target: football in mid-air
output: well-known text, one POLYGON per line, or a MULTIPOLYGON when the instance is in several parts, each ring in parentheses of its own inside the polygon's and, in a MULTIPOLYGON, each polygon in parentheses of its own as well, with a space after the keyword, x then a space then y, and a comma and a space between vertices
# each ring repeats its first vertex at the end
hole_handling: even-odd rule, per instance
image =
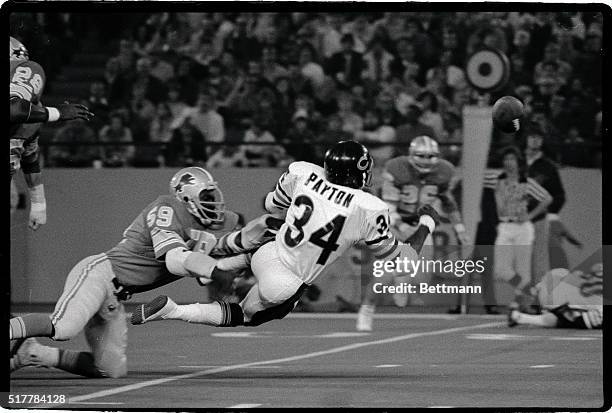
POLYGON ((514 133, 520 130, 524 114, 524 104, 518 99, 511 96, 503 96, 497 100, 493 106, 492 113, 494 127, 505 133, 514 133))

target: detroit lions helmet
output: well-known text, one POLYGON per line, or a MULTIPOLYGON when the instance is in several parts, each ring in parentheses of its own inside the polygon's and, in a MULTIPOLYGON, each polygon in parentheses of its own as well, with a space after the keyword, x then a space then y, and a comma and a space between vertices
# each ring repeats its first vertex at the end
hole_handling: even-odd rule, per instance
POLYGON ((29 60, 29 55, 28 51, 24 45, 19 41, 13 37, 10 37, 10 61, 20 60, 25 61, 29 60))
POLYGON ((435 140, 427 136, 423 135, 414 138, 410 143, 409 152, 409 162, 421 173, 427 173, 431 171, 438 162, 440 155, 438 144, 435 140))
POLYGON ((200 167, 189 167, 181 169, 172 178, 169 186, 170 194, 175 196, 178 200, 185 204, 189 212, 193 215, 205 226, 223 223, 224 219, 225 205, 223 195, 217 183, 209 172, 200 167))

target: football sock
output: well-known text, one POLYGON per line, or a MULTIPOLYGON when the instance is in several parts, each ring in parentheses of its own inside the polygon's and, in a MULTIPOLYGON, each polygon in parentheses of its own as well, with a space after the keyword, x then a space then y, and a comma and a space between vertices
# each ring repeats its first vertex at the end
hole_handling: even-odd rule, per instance
POLYGON ((243 325, 243 313, 241 308, 237 303, 213 302, 211 303, 202 304, 198 303, 183 305, 177 305, 162 318, 167 319, 177 319, 193 323, 203 324, 220 327, 225 327, 243 325))
POLYGON ((52 337, 54 328, 50 318, 47 314, 28 314, 23 316, 10 319, 10 332, 9 339, 11 340, 29 337, 52 337))
POLYGON ((102 377, 95 365, 92 353, 72 350, 59 349, 58 358, 56 364, 53 366, 68 372, 88 377, 102 377))
POLYGON ((516 312, 514 318, 519 324, 526 324, 544 327, 556 327, 557 319, 555 315, 548 313, 543 314, 539 315, 533 315, 520 312, 516 312))

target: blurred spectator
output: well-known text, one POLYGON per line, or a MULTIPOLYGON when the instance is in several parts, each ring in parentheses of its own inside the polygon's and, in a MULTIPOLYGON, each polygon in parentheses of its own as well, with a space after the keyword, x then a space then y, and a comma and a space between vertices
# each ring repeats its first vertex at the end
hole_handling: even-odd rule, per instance
MULTIPOLYGON (((360 140, 364 139, 370 142, 383 143, 394 143, 396 135, 395 128, 389 125, 383 123, 381 118, 377 110, 373 108, 370 109, 366 109, 364 116, 364 123, 363 130, 356 133, 355 135, 355 139, 360 140)), ((382 165, 392 157, 394 148, 393 146, 380 146, 370 145, 369 148, 371 154, 374 159, 376 165, 382 165)))
POLYGON ((397 44, 397 56, 391 65, 391 70, 394 76, 404 80, 407 75, 421 85, 423 84, 423 79, 421 65, 416 60, 415 47, 407 38, 401 38, 397 44))
POLYGON ((531 45, 531 35, 529 31, 524 29, 519 29, 514 33, 512 55, 520 56, 523 60, 523 65, 526 71, 531 72, 536 62, 538 55, 534 53, 533 48, 531 45))
POLYGON ((110 109, 109 102, 107 98, 106 86, 103 80, 97 80, 91 83, 89 93, 89 97, 84 104, 96 115, 90 122, 91 127, 97 131, 101 128, 103 124, 107 122, 110 109))
POLYGON ((219 60, 215 59, 209 62, 208 69, 207 85, 215 88, 220 96, 227 96, 231 91, 233 87, 234 80, 231 76, 231 74, 225 73, 221 64, 219 60))
POLYGON ((294 91, 299 92, 303 92, 305 88, 301 84, 305 78, 309 81, 311 89, 315 89, 323 85, 325 74, 323 68, 315 60, 315 55, 314 48, 308 46, 304 46, 300 49, 299 56, 299 72, 301 75, 301 80, 297 72, 293 72, 294 85, 293 86, 294 91))
POLYGON ((602 35, 597 32, 592 32, 586 36, 583 49, 583 53, 577 57, 575 65, 575 75, 580 79, 587 90, 594 94, 600 94, 602 83, 602 70, 603 66, 602 53, 602 35))
POLYGON ((103 143, 128 143, 131 145, 106 145, 102 146, 100 151, 102 162, 105 167, 119 167, 126 166, 132 159, 135 149, 133 145, 132 133, 129 128, 125 126, 123 116, 117 112, 110 115, 110 123, 101 128, 99 135, 99 141, 103 143))
MULTIPOLYGON (((341 36, 341 32, 343 21, 343 16, 339 13, 332 13, 328 15, 320 13, 316 20, 317 24, 318 49, 324 58, 331 58, 334 54, 338 53, 346 47, 341 43, 345 36, 341 36)), ((352 35, 349 35, 351 39, 351 50, 353 46, 352 35)))
POLYGON ((134 86, 132 87, 140 86, 145 89, 145 95, 147 99, 156 104, 167 98, 167 87, 157 78, 151 75, 151 59, 147 57, 138 58, 136 65, 136 72, 133 80, 134 86))
MULTIPOLYGON (((213 142, 220 143, 224 141, 225 137, 225 129, 223 117, 215 110, 214 103, 214 99, 210 92, 204 90, 199 93, 196 107, 187 107, 173 122, 170 128, 175 129, 185 122, 185 119, 189 119, 189 123, 197 129, 203 137, 205 143, 213 142)), ((212 153, 210 149, 207 152, 212 153)))
POLYGON ((199 165, 204 165, 207 158, 205 145, 203 136, 190 122, 188 117, 180 127, 174 130, 173 135, 164 152, 166 165, 172 167, 179 167, 199 165))
POLYGON ((292 119, 292 125, 284 138, 279 141, 284 145, 288 155, 292 157, 296 160, 310 162, 316 162, 316 157, 315 149, 312 144, 316 141, 316 137, 309 125, 308 114, 305 109, 301 109, 296 112, 292 119))
MULTIPOLYGON (((396 128, 396 139, 398 143, 409 144, 415 137, 423 135, 428 136, 437 140, 437 136, 431 127, 419 122, 419 119, 422 114, 421 108, 416 103, 409 106, 405 119, 406 123, 403 124, 396 128)), ((401 155, 407 152, 407 146, 395 147, 395 156, 401 155)))
POLYGON ((236 25, 231 35, 226 38, 226 49, 232 53, 238 64, 243 65, 252 60, 257 60, 260 56, 261 44, 248 27, 247 19, 243 16, 239 15, 236 20, 236 25))
POLYGON ((434 65, 437 55, 437 48, 434 42, 425 31, 424 33, 420 20, 412 15, 406 21, 405 29, 406 28, 405 34, 401 37, 414 46, 415 54, 415 59, 421 67, 422 70, 426 69, 434 65))
POLYGON ((355 41, 354 51, 365 54, 367 45, 369 45, 374 37, 375 29, 373 25, 368 20, 368 16, 362 13, 355 13, 354 19, 346 24, 342 27, 342 33, 350 33, 353 37, 355 41))
POLYGON ((167 104, 169 108, 173 118, 178 118, 187 106, 185 102, 181 100, 180 89, 179 84, 172 82, 168 86, 168 97, 167 104))
POLYGON ((353 107, 353 97, 348 93, 341 93, 338 97, 338 115, 342 121, 342 130, 351 134, 355 134, 363 129, 363 120, 360 115, 354 112, 353 107))
POLYGON ((216 151, 213 155, 209 157, 208 161, 206 163, 206 168, 215 168, 236 167, 240 167, 244 165, 239 164, 239 162, 236 157, 236 147, 230 146, 224 146, 216 151))
POLYGON ((358 53, 353 50, 354 42, 352 35, 346 34, 341 37, 341 50, 333 54, 329 59, 326 65, 326 73, 333 77, 341 89, 349 89, 354 85, 361 83, 361 75, 365 67, 365 65, 362 54, 358 53))
POLYGON ((529 85, 533 83, 533 77, 532 72, 528 71, 525 65, 525 59, 523 55, 519 53, 515 53, 510 56, 511 68, 510 80, 511 84, 515 87, 522 85, 529 85))
POLYGON ((347 132, 342 129, 342 119, 337 115, 332 115, 327 118, 327 122, 325 130, 320 134, 319 145, 316 146, 316 152, 315 157, 318 165, 323 165, 324 155, 328 148, 337 142, 343 140, 354 139, 353 135, 347 132))
POLYGON ((67 145, 51 145, 49 149, 49 161, 51 165, 58 167, 91 167, 94 160, 99 158, 99 151, 97 146, 91 145, 79 145, 86 143, 95 143, 98 141, 95 133, 85 120, 75 120, 73 121, 64 123, 62 127, 58 129, 52 140, 53 143, 60 142, 67 143, 67 145))
POLYGON ((426 74, 426 79, 430 79, 435 76, 442 80, 445 87, 455 89, 463 87, 466 83, 465 74, 463 70, 453 64, 453 52, 448 49, 444 49, 441 53, 438 66, 433 67, 428 70, 426 74))
POLYGON ((384 49, 382 38, 374 38, 371 43, 369 49, 363 58, 365 64, 365 68, 363 74, 363 79, 374 82, 379 82, 387 78, 391 75, 391 71, 390 67, 391 63, 394 59, 393 55, 384 49))
POLYGON ((276 79, 288 75, 288 71, 282 66, 277 62, 277 57, 275 48, 271 46, 267 46, 263 48, 262 53, 261 66, 264 78, 271 83, 275 83, 276 79))
POLYGON ((198 81, 192 72, 192 60, 188 58, 181 58, 177 64, 176 76, 175 76, 174 80, 178 86, 180 100, 191 106, 195 104, 197 98, 198 88, 197 89, 198 81))
POLYGON ((155 78, 164 83, 166 83, 174 77, 174 68, 171 64, 164 60, 160 54, 156 53, 153 53, 148 56, 151 65, 150 72, 151 76, 155 78))
POLYGON ((560 47, 558 43, 548 43, 545 49, 543 59, 536 64, 534 68, 534 83, 539 83, 540 78, 551 77, 556 78, 563 85, 567 83, 571 76, 572 72, 572 66, 567 62, 560 59, 560 47))
MULTIPOLYGON (((243 145, 239 147, 234 159, 243 166, 250 167, 272 167, 281 166, 280 161, 286 158, 286 153, 283 147, 279 145, 243 145)), ((244 134, 243 142, 254 143, 275 143, 276 139, 266 128, 265 123, 260 119, 256 117, 252 119, 249 129, 244 134)))
POLYGON ((132 71, 135 65, 135 56, 133 44, 130 40, 126 39, 121 39, 119 45, 119 51, 116 57, 119 68, 119 72, 125 74, 129 75, 132 71))
POLYGON ((374 105, 379 111, 380 117, 383 124, 392 126, 396 128, 403 122, 403 116, 396 108, 394 97, 392 93, 387 90, 383 90, 376 96, 374 105))
POLYGON ((435 136, 440 137, 445 135, 445 131, 443 121, 438 109, 438 102, 435 94, 429 91, 423 91, 416 99, 421 108, 422 112, 419 121, 423 124, 429 126, 433 129, 435 136))
POLYGON ((143 57, 147 56, 150 52, 150 42, 152 38, 152 34, 149 29, 148 25, 139 25, 136 30, 136 32, 133 41, 133 50, 137 57, 143 57))
POLYGON ((118 58, 114 57, 108 60, 105 67, 104 76, 108 92, 108 98, 111 104, 117 103, 127 99, 129 92, 128 83, 127 79, 121 70, 118 58))
POLYGON ((150 142, 168 142, 171 140, 173 133, 173 129, 171 128, 174 118, 169 106, 165 101, 157 105, 155 116, 151 122, 150 133, 150 142))

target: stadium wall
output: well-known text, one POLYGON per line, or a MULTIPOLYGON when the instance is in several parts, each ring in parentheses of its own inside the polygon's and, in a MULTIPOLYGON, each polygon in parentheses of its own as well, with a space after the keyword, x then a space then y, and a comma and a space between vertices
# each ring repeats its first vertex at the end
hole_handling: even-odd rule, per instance
MULTIPOLYGON (((176 169, 47 169, 44 176, 48 207, 48 223, 35 233, 27 229, 27 210, 18 209, 11 219, 11 258, 10 262, 12 302, 22 304, 54 303, 60 295, 66 275, 74 265, 86 256, 106 251, 119 241, 124 230, 144 207, 159 195, 168 193, 168 183, 176 169)), ((573 266, 588 256, 602 243, 602 179, 600 170, 567 168, 560 171, 567 194, 567 202, 560 215, 568 228, 586 245, 582 251, 569 246, 565 247, 573 266)), ((264 212, 263 198, 274 186, 282 170, 277 169, 228 169, 211 170, 223 190, 228 208, 241 213, 249 220, 264 212)), ((320 302, 333 301, 335 295, 340 293, 349 300, 358 301, 360 293, 360 280, 353 255, 339 259, 317 283, 323 291, 320 302)), ((196 281, 185 279, 155 291, 135 296, 131 302, 145 302, 161 293, 168 294, 182 302, 207 300, 205 288, 194 288, 196 281)), ((510 298, 509 291, 500 285, 498 299, 502 305, 510 298)), ((437 298, 436 305, 454 305, 457 299, 449 296, 447 302, 437 298)), ((25 192, 23 179, 20 175, 17 179, 19 191, 25 192)), ((473 297, 471 304, 478 305, 480 297, 473 297)))

